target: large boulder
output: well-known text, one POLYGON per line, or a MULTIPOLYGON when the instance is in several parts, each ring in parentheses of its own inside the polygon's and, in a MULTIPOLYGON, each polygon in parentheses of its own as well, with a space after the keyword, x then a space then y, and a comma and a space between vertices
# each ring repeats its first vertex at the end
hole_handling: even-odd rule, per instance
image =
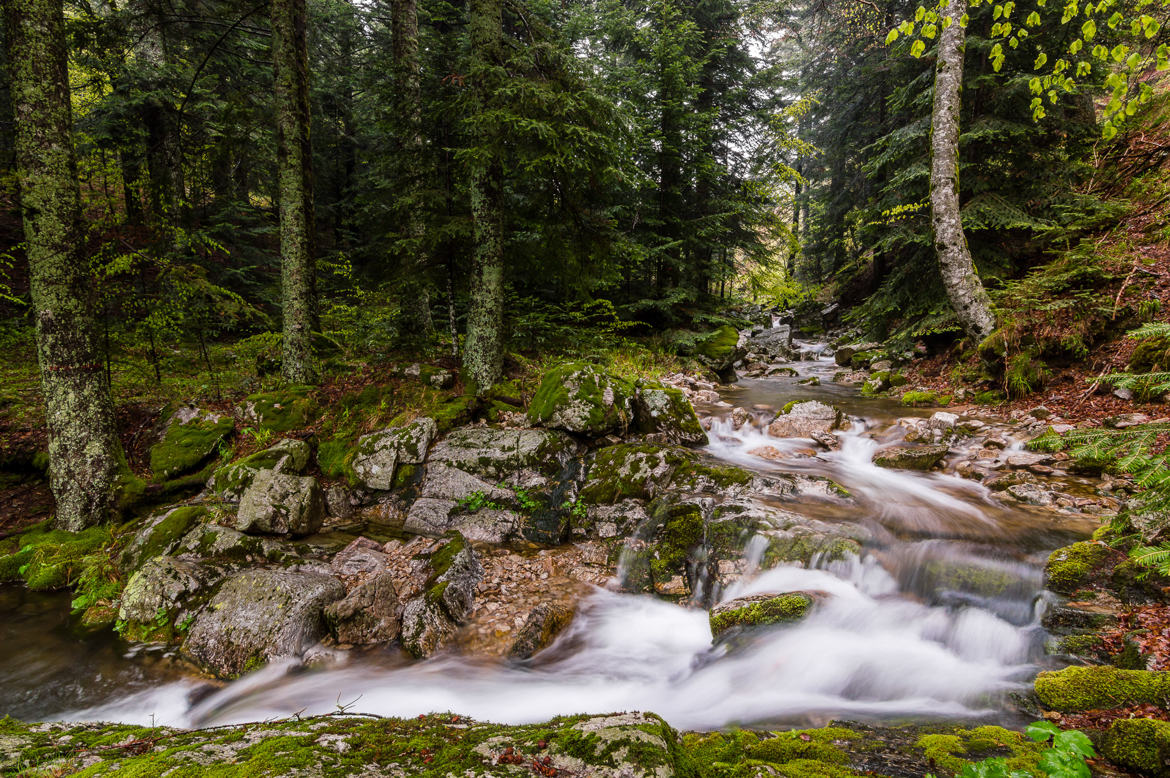
POLYGON ((344 587, 336 578, 320 573, 273 569, 258 569, 239 573, 228 579, 197 617, 182 647, 184 654, 220 677, 235 677, 277 657, 298 656, 318 641, 325 633, 323 613, 325 607, 345 595, 344 587))
POLYGON ((315 419, 318 409, 314 396, 315 387, 302 385, 292 385, 276 391, 254 394, 247 397, 242 408, 243 415, 247 420, 261 429, 279 434, 306 427, 315 419))
POLYGON ((302 536, 314 533, 321 527, 325 514, 323 494, 315 478, 288 475, 269 470, 263 470, 258 473, 242 497, 234 524, 235 528, 246 533, 302 536))
POLYGON ((748 340, 747 347, 748 351, 767 357, 770 361, 787 361, 795 359, 797 354, 792 345, 792 328, 788 325, 779 325, 754 335, 748 340))
POLYGON ((1122 718, 1113 722, 1100 742, 1102 754, 1115 764, 1152 778, 1170 778, 1170 722, 1146 718, 1122 718))
POLYGON ((187 533, 171 553, 179 555, 230 563, 249 563, 262 562, 285 563, 297 561, 299 557, 288 545, 273 538, 248 535, 234 529, 210 523, 197 525, 187 533))
POLYGON ((528 417, 532 424, 575 433, 599 436, 611 433, 624 434, 632 419, 632 403, 634 388, 630 382, 608 373, 596 366, 578 362, 560 364, 546 373, 529 406, 528 417))
POLYGON ((723 381, 730 382, 736 379, 734 366, 746 353, 746 338, 742 337, 737 329, 730 325, 723 325, 718 329, 698 339, 693 346, 693 357, 709 368, 723 381))
POLYGON ((150 448, 149 455, 151 472, 156 481, 163 481, 196 471, 215 456, 221 445, 234 430, 234 422, 230 417, 195 408, 185 407, 175 412, 168 421, 161 440, 150 448))
POLYGON ((899 445, 883 448, 874 455, 873 461, 876 466, 887 468, 922 470, 926 471, 931 469, 944 459, 949 449, 946 444, 928 444, 927 445, 911 446, 899 445))
POLYGON ((140 569, 131 576, 121 596, 118 611, 119 629, 125 639, 144 641, 158 640, 167 641, 171 639, 176 624, 182 626, 193 616, 213 583, 221 577, 217 571, 196 561, 168 556, 157 556, 145 562, 140 569))
POLYGON ((557 543, 567 538, 569 510, 576 495, 580 466, 577 458, 579 446, 564 433, 532 429, 496 429, 484 427, 470 427, 456 430, 431 448, 419 497, 410 507, 403 526, 408 532, 436 536, 455 528, 477 542, 498 543, 520 537, 540 543, 557 543))
POLYGON ((423 417, 415 420, 404 426, 394 427, 360 437, 353 461, 353 469, 359 481, 368 489, 389 490, 395 487, 395 475, 400 465, 419 466, 425 461, 428 449, 437 432, 437 425, 434 419, 423 417))
POLYGON ((449 534, 446 542, 432 553, 427 561, 430 573, 421 593, 407 602, 402 614, 401 643, 408 652, 419 658, 430 656, 446 641, 454 635, 459 625, 465 622, 473 610, 477 588, 484 575, 484 570, 475 551, 461 534, 454 532, 449 534))
POLYGON ((178 547, 183 538, 192 528, 201 523, 208 515, 207 509, 201 505, 174 507, 147 518, 123 550, 120 561, 122 569, 129 572, 136 570, 149 559, 171 552, 178 547))
POLYGON ((681 390, 654 382, 647 382, 639 385, 634 400, 634 417, 638 431, 645 434, 654 435, 670 443, 698 445, 706 444, 707 437, 690 402, 681 390))
POLYGON ((690 494, 702 493, 723 494, 744 489, 753 481, 751 473, 738 467, 707 463, 695 452, 683 448, 643 444, 623 443, 599 449, 588 471, 588 477, 581 491, 581 500, 588 504, 612 504, 629 499, 651 500, 669 489, 690 494))
POLYGON ((811 438, 817 435, 825 435, 844 426, 844 416, 840 410, 819 401, 798 402, 776 417, 768 428, 768 434, 773 437, 784 438, 811 438))
POLYGON ((324 610, 324 617, 331 633, 339 643, 358 645, 385 644, 397 638, 400 630, 400 604, 392 573, 385 571, 375 574, 357 586, 342 599, 328 605, 324 610))
POLYGON ((729 630, 749 628, 793 622, 799 620, 805 616, 814 603, 814 596, 804 592, 788 592, 784 593, 764 593, 741 597, 718 604, 710 611, 709 622, 713 636, 717 639, 729 630))
POLYGON ((307 466, 311 452, 310 447, 306 442, 293 439, 281 439, 271 446, 220 468, 215 471, 208 484, 209 488, 216 492, 222 500, 234 503, 239 501, 260 470, 271 470, 287 474, 301 474, 307 466))

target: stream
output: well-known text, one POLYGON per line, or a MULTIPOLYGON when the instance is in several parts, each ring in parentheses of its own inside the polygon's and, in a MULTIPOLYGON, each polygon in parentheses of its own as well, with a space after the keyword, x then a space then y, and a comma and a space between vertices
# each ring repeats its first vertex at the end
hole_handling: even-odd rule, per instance
MULTIPOLYGON (((896 440, 895 419, 934 411, 902 408, 896 400, 861 398, 856 388, 831 383, 836 364, 822 357, 792 364, 798 376, 742 380, 722 393, 725 401, 767 419, 761 405, 778 409, 791 400, 817 399, 836 405, 852 418, 839 450, 773 462, 748 453, 765 444, 781 451, 807 449, 808 441, 777 440, 750 423, 734 429, 726 407, 715 408, 707 455, 763 473, 803 473, 831 478, 848 490, 854 500, 787 499, 774 504, 820 521, 856 524, 867 538, 860 557, 752 572, 720 594, 722 599, 760 592, 817 591, 827 595, 804 620, 713 647, 707 613, 645 596, 595 589, 557 643, 530 661, 510 663, 454 657, 409 662, 393 649, 357 656, 339 668, 309 670, 292 661, 275 663, 223 687, 212 686, 160 652, 121 646, 110 636, 81 638, 69 628, 67 595, 38 595, 0 586, 0 713, 35 719, 100 720, 184 726, 206 726, 345 710, 406 717, 440 710, 503 723, 537 722, 562 714, 639 710, 657 712, 678 728, 706 730, 734 725, 816 725, 837 718, 883 721, 932 719, 1016 721, 1010 694, 1025 689, 1037 672, 1056 662, 1044 653, 1042 566, 1050 550, 1090 534, 1097 520, 1002 502, 983 485, 952 475, 876 468, 871 459, 877 446, 896 440), (821 378, 819 387, 797 383, 808 375, 821 378)), ((749 564, 760 552, 748 541, 749 564)))

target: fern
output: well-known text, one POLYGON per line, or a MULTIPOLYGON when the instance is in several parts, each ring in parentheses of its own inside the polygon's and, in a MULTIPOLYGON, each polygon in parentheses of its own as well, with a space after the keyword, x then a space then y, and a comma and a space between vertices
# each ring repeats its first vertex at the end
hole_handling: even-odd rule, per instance
POLYGON ((1156 546, 1137 546, 1132 549, 1129 554, 1131 560, 1140 566, 1149 570, 1155 570, 1161 575, 1165 576, 1170 575, 1170 542, 1164 542, 1156 546))

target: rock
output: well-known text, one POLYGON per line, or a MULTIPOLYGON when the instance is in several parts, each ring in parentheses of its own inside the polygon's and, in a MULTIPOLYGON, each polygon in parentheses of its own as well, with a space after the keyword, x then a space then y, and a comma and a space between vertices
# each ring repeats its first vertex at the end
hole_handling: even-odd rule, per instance
POLYGON ((311 452, 309 445, 303 441, 291 439, 282 439, 270 447, 237 461, 217 469, 209 481, 208 486, 224 500, 230 502, 238 502, 259 471, 270 470, 287 474, 301 474, 307 466, 311 452))
POLYGON ((1053 505, 1054 500, 1053 493, 1035 483, 1022 483, 1008 486, 1005 492, 1020 502, 1031 505, 1042 507, 1053 505))
POLYGON ((324 519, 324 496, 315 478, 281 474, 270 470, 261 470, 254 478, 241 500, 234 526, 241 532, 301 536, 311 534, 320 529, 324 519))
POLYGON ((352 466, 357 479, 367 488, 377 490, 392 490, 395 486, 395 474, 399 465, 420 465, 425 461, 430 444, 437 432, 437 425, 434 419, 424 417, 415 420, 404 426, 393 427, 359 437, 352 466))
POLYGON ((880 467, 920 470, 926 471, 931 469, 941 462, 948 452, 948 446, 944 444, 930 444, 917 446, 892 446, 884 448, 876 453, 873 460, 874 464, 880 467))
POLYGON ((339 484, 332 484, 325 491, 324 496, 327 516, 345 519, 352 518, 355 513, 355 503, 359 501, 354 492, 339 484))
POLYGON ((1053 591, 1062 594, 1071 594, 1087 585, 1097 571, 1106 561, 1109 554, 1109 548, 1101 543, 1093 541, 1082 541, 1053 551, 1045 566, 1046 587, 1053 591))
POLYGON ((173 553, 207 559, 234 562, 244 562, 267 561, 277 563, 296 561, 298 557, 291 549, 284 544, 272 538, 251 536, 230 528, 207 523, 197 526, 185 535, 173 553))
POLYGON ((1146 718, 1122 718, 1113 722, 1100 741, 1101 753, 1112 763, 1152 778, 1170 778, 1170 722, 1146 718))
POLYGON ((167 556, 157 556, 146 561, 140 569, 130 577, 119 601, 118 620, 123 623, 122 634, 128 640, 170 639, 173 625, 194 613, 199 604, 199 595, 205 594, 207 586, 220 577, 215 571, 195 561, 167 556))
POLYGON ((696 359, 709 368, 723 381, 731 382, 736 379, 734 365, 746 353, 745 340, 736 329, 728 324, 722 327, 697 340, 694 345, 694 355, 696 359))
POLYGON ((234 422, 230 417, 194 408, 184 407, 174 413, 168 421, 162 439, 149 449, 150 468, 155 481, 168 480, 197 470, 215 456, 220 446, 234 430, 234 422))
POLYGON ((1113 390, 1112 395, 1120 399, 1127 401, 1131 401, 1135 398, 1132 389, 1121 387, 1113 390))
POLYGON ((873 362, 870 366, 870 370, 878 373, 889 372, 893 370, 895 366, 894 362, 888 359, 882 359, 873 362))
POLYGON ((546 373, 529 407, 528 418, 533 425, 595 436, 602 436, 611 432, 623 434, 631 423, 634 388, 630 382, 612 375, 595 366, 578 362, 560 364, 546 373))
POLYGON ((460 624, 465 621, 473 609, 476 590, 483 576, 483 567, 471 546, 461 534, 454 532, 448 535, 447 541, 429 556, 430 574, 421 594, 407 602, 402 615, 401 641, 404 648, 419 659, 430 656, 447 640, 451 638, 460 624))
POLYGON ((865 360, 864 365, 860 364, 854 364, 854 357, 860 353, 870 352, 880 348, 881 344, 877 343, 865 343, 861 344, 849 344, 838 347, 834 355, 834 359, 837 364, 844 367, 852 366, 856 369, 863 367, 869 364, 869 360, 865 360))
POLYGON ((399 602, 393 574, 386 570, 374 575, 351 591, 344 598, 326 606, 323 613, 330 632, 339 643, 358 645, 369 645, 387 643, 397 638, 400 630, 399 602))
POLYGON ((707 492, 725 492, 749 486, 752 481, 752 474, 737 467, 704 464, 694 452, 680 448, 624 443, 599 449, 589 470, 586 482, 580 493, 581 501, 590 504, 611 504, 626 499, 652 499, 662 493, 669 487, 686 493, 707 492))
POLYGON ((662 435, 670 443, 680 444, 703 445, 707 443, 707 435, 700 424, 693 408, 681 390, 656 383, 648 382, 638 386, 633 402, 634 418, 638 431, 644 434, 662 435))
POLYGON ((298 656, 324 634, 323 610, 329 604, 344 597, 344 587, 333 577, 317 573, 272 569, 258 569, 239 573, 228 579, 197 617, 182 647, 184 654, 220 677, 233 677, 249 671, 263 663, 279 657, 298 656))
POLYGON ((1082 667, 1072 666, 1059 671, 1041 672, 1035 680, 1035 693, 1047 710, 1054 710, 1065 713, 1099 709, 1110 709, 1149 704, 1164 708, 1170 705, 1170 672, 1127 670, 1106 666, 1082 667))
POLYGON ((122 552, 120 563, 121 568, 128 572, 136 570, 149 559, 172 552, 191 528, 201 523, 209 514, 205 507, 196 505, 175 507, 148 518, 122 552))
POLYGON ((408 531, 435 536, 456 528, 478 542, 500 543, 519 536, 540 543, 558 543, 567 536, 569 511, 577 492, 580 465, 577 459, 578 445, 564 433, 542 430, 474 427, 458 429, 431 448, 419 499, 411 505, 403 527, 408 531))
POLYGON ((768 427, 768 434, 774 437, 784 438, 799 437, 810 437, 815 433, 827 433, 842 427, 843 414, 835 408, 819 401, 798 402, 776 418, 768 427))
POLYGON ((792 328, 787 325, 780 325, 751 336, 746 344, 748 349, 764 357, 769 361, 787 361, 795 358, 796 353, 792 346, 792 328))
POLYGON ((335 555, 330 564, 331 569, 334 574, 343 579, 356 578, 363 578, 377 573, 386 569, 389 558, 383 551, 381 545, 376 542, 364 537, 358 537, 335 555))
POLYGON ((251 395, 246 398, 242 408, 243 416, 251 423, 262 429, 277 433, 282 433, 306 427, 316 417, 317 405, 313 398, 314 386, 294 385, 276 391, 251 395))
POLYGON ((712 634, 717 639, 730 629, 737 628, 749 628, 796 621, 804 617, 814 602, 814 598, 805 592, 788 592, 786 593, 764 593, 737 598, 717 605, 710 611, 709 618, 712 634))
POLYGON ((527 659, 552 644, 556 638, 571 622, 575 612, 569 607, 548 603, 541 603, 532 610, 518 634, 509 651, 509 656, 514 659, 527 659))

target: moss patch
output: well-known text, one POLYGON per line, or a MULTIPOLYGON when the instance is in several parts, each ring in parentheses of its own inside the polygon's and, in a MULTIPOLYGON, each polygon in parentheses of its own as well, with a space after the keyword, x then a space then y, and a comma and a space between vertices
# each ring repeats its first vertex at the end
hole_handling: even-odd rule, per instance
POLYGON ((813 603, 812 597, 802 593, 791 593, 777 596, 746 601, 739 607, 723 607, 713 610, 709 618, 712 634, 717 637, 730 629, 763 626, 791 622, 803 618, 813 603))
POLYGON ((1047 587, 1053 591, 1064 594, 1070 594, 1086 585, 1099 567, 1109 555, 1109 548, 1102 544, 1088 541, 1083 541, 1055 550, 1050 556, 1045 568, 1047 587))
POLYGON ((1101 740, 1101 751, 1112 763, 1157 778, 1167 778, 1170 774, 1170 722, 1140 718, 1116 720, 1101 740))
POLYGON ((1075 712, 1096 709, 1110 709, 1142 704, 1153 704, 1165 708, 1170 701, 1170 673, 1139 670, 1128 670, 1105 666, 1070 667, 1054 672, 1042 672, 1037 676, 1034 687, 1037 696, 1048 709, 1064 712, 1075 712))
POLYGON ((245 406, 249 415, 260 429, 276 433, 282 433, 305 428, 316 418, 317 405, 313 396, 314 388, 309 386, 294 385, 276 391, 253 394, 246 398, 245 406))
POLYGON ((233 420, 226 416, 215 419, 198 416, 185 423, 173 423, 167 429, 163 439, 149 450, 151 472, 156 481, 163 481, 196 470, 215 456, 221 443, 231 434, 234 428, 233 420))

